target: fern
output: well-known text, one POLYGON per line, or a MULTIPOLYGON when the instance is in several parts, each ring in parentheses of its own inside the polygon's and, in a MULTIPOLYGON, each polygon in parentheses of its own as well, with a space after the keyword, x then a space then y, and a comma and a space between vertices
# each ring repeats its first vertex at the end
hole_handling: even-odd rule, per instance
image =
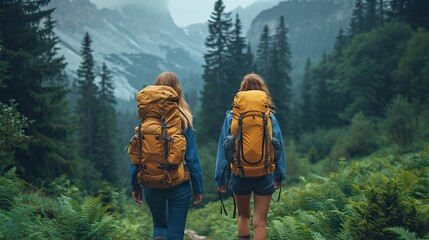
POLYGON ((110 239, 110 235, 114 228, 112 223, 113 219, 106 211, 98 199, 87 199, 83 205, 81 206, 75 201, 67 197, 63 196, 59 198, 60 205, 57 218, 63 235, 65 239, 110 239))
POLYGON ((277 240, 287 240, 291 239, 296 240, 312 240, 314 239, 308 227, 298 221, 293 217, 288 216, 286 217, 280 218, 277 220, 272 221, 271 226, 268 226, 268 238, 277 240))
POLYGON ((398 234, 399 239, 406 240, 420 240, 414 232, 411 232, 404 228, 400 227, 391 227, 386 229, 387 230, 396 234, 397 236, 398 234))
POLYGON ((15 202, 17 194, 18 195, 22 192, 23 188, 23 185, 21 181, 17 178, 15 173, 15 169, 13 168, 6 173, 4 177, 0 177, 0 210, 4 210, 6 211, 10 210, 13 206, 15 202))
POLYGON ((55 225, 53 221, 48 219, 42 219, 34 214, 34 208, 31 206, 23 204, 19 204, 10 211, 3 215, 2 216, 2 225, 4 228, 0 235, 4 239, 59 239, 60 236, 56 229, 55 225))

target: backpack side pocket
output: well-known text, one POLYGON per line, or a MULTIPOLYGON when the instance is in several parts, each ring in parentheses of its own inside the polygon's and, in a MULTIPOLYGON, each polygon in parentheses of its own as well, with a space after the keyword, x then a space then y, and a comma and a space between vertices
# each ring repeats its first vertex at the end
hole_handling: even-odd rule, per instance
POLYGON ((272 137, 271 143, 273 147, 274 151, 274 161, 278 161, 281 155, 282 147, 278 139, 274 137, 272 137))
POLYGON ((235 139, 233 135, 229 135, 224 139, 223 146, 225 155, 225 159, 229 162, 233 162, 234 158, 235 144, 235 139))

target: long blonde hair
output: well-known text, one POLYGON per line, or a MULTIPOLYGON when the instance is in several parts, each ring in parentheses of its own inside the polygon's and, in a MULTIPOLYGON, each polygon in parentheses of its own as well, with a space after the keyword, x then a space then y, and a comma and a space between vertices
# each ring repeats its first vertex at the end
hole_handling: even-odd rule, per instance
POLYGON ((264 80, 263 79, 260 75, 253 73, 251 73, 244 76, 242 81, 240 85, 239 91, 257 90, 261 90, 265 92, 268 96, 269 103, 274 109, 274 104, 272 100, 271 94, 269 92, 264 80))
POLYGON ((184 128, 187 129, 190 125, 192 128, 193 120, 193 119, 190 108, 188 104, 184 98, 182 93, 178 77, 177 76, 174 72, 161 72, 163 73, 159 74, 154 83, 154 85, 160 85, 172 87, 175 90, 179 97, 179 108, 182 113, 181 115, 182 121, 184 124, 184 128))

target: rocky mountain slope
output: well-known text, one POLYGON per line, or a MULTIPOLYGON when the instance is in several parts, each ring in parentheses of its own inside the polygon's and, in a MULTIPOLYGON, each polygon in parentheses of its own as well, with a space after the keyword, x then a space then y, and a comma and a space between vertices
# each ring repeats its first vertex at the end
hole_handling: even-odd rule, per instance
POLYGON ((115 94, 118 98, 126 100, 132 98, 135 92, 143 86, 152 83, 157 74, 162 71, 169 70, 177 72, 183 78, 183 82, 195 88, 199 88, 198 81, 192 84, 188 79, 201 73, 202 56, 204 51, 204 46, 201 42, 201 38, 192 37, 183 30, 175 25, 166 5, 159 4, 158 8, 147 8, 144 3, 137 5, 126 5, 121 10, 99 9, 87 0, 56 0, 51 2, 50 7, 55 7, 54 18, 56 25, 56 33, 61 40, 60 45, 60 53, 65 56, 68 63, 67 69, 71 78, 73 78, 81 60, 79 53, 83 36, 85 32, 89 33, 93 41, 92 46, 97 67, 101 66, 102 62, 106 62, 107 66, 112 70, 116 86, 115 94))
MULTIPOLYGON (((72 82, 76 77, 76 72, 81 60, 79 53, 83 36, 85 32, 89 33, 93 41, 94 56, 98 70, 104 61, 112 71, 115 83, 115 94, 118 99, 126 101, 133 98, 136 91, 145 85, 151 84, 156 76, 162 71, 168 70, 176 72, 181 79, 185 91, 192 92, 194 96, 202 87, 203 55, 206 50, 204 44, 207 33, 207 23, 195 24, 180 29, 174 22, 168 10, 167 0, 147 1, 142 1, 137 5, 125 5, 119 10, 115 10, 103 8, 99 9, 88 0, 53 0, 49 7, 55 8, 54 17, 56 24, 56 33, 61 40, 59 45, 61 54, 65 56, 68 63, 67 70, 72 82)), ((239 14, 243 24, 243 29, 255 53, 263 25, 268 24, 273 34, 280 16, 284 16, 289 32, 289 39, 291 46, 294 71, 292 76, 298 80, 304 64, 307 58, 319 59, 323 52, 331 49, 340 28, 347 29, 353 6, 353 0, 320 0, 294 1, 266 0, 257 2, 245 8, 236 8, 231 13, 231 17, 235 18, 235 13, 239 14)))
POLYGON ((305 64, 307 58, 314 60, 320 59, 324 51, 329 52, 333 47, 335 39, 339 32, 340 28, 347 30, 354 6, 354 0, 306 0, 304 1, 284 1, 273 7, 262 11, 253 21, 247 34, 247 36, 252 45, 252 49, 256 50, 264 25, 268 25, 271 33, 273 34, 281 16, 284 16, 286 25, 289 30, 288 37, 291 48, 292 56, 292 64, 296 74, 300 72, 305 64))

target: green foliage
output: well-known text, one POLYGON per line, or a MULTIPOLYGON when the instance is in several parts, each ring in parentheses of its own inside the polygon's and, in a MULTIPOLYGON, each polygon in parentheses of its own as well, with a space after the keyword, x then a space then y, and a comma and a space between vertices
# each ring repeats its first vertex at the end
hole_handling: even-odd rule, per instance
POLYGON ((334 146, 336 141, 344 135, 347 129, 341 128, 334 128, 328 129, 320 128, 312 132, 307 133, 303 134, 300 140, 299 145, 299 152, 310 152, 313 148, 319 157, 317 161, 322 159, 327 156, 331 151, 332 147, 334 146))
POLYGON ((425 141, 429 140, 429 108, 422 111, 419 116, 418 123, 418 131, 417 131, 420 138, 424 141, 425 141))
POLYGON ((98 98, 97 115, 96 119, 97 123, 95 138, 94 154, 95 167, 101 174, 103 180, 107 181, 113 184, 118 183, 117 161, 118 163, 120 149, 118 145, 118 132, 116 128, 117 122, 115 107, 116 102, 114 95, 114 89, 113 82, 110 70, 107 67, 103 62, 101 75, 100 88, 98 94, 98 98))
POLYGON ((408 43, 404 53, 399 63, 399 66, 394 77, 397 83, 398 92, 406 97, 410 101, 416 101, 421 104, 429 103, 429 84, 427 80, 429 77, 429 60, 427 57, 429 54, 429 35, 428 31, 420 27, 414 34, 408 43))
POLYGON ((2 159, 0 163, 0 173, 4 172, 4 171, 13 166, 17 166, 17 162, 14 158, 14 152, 18 144, 29 141, 30 137, 26 135, 24 131, 28 126, 28 119, 17 111, 17 104, 15 101, 11 100, 9 104, 4 104, 0 102, 0 159, 2 159))
POLYGON ((68 186, 69 190, 65 190, 61 185, 61 178, 55 182, 57 187, 46 188, 50 195, 59 197, 47 197, 45 193, 31 186, 16 176, 15 169, 7 172, 4 176, 0 176, 0 239, 134 239, 138 236, 144 239, 151 239, 152 222, 148 208, 144 205, 136 209, 137 204, 133 204, 130 196, 125 197, 123 193, 119 194, 113 187, 105 185, 98 198, 88 197, 82 194, 76 195, 76 186, 68 186), (59 193, 71 192, 78 201, 59 193))
POLYGON ((273 220, 269 229, 268 235, 270 239, 289 240, 287 239, 306 240, 312 240, 316 238, 313 238, 309 229, 305 224, 297 220, 293 217, 286 216, 277 220, 273 220))
POLYGON ((213 153, 215 153, 217 148, 217 143, 211 142, 200 147, 198 152, 203 176, 204 202, 208 202, 218 200, 218 195, 214 183, 214 175, 215 171, 216 157, 213 153))
POLYGON ((14 157, 20 172, 25 172, 25 178, 33 180, 37 178, 53 178, 62 174, 69 174, 73 171, 72 151, 68 146, 69 137, 72 132, 69 120, 69 112, 64 100, 67 93, 67 80, 65 76, 65 59, 57 54, 58 49, 55 45, 58 41, 53 32, 53 22, 51 16, 53 10, 46 7, 50 0, 42 0, 38 1, 0 1, 0 28, 2 45, 0 59, 1 82, 4 88, 0 88, 0 101, 6 103, 13 99, 17 102, 16 109, 23 115, 31 119, 26 130, 28 135, 32 136, 32 140, 22 144, 14 151, 14 157))
POLYGON ((389 17, 395 19, 399 19, 403 21, 407 22, 415 28, 422 27, 429 28, 428 17, 429 19, 429 5, 427 1, 421 0, 412 1, 394 0, 387 0, 390 7, 388 14, 389 17))
MULTIPOLYGON (((214 5, 214 9, 210 17, 208 24, 208 30, 209 34, 206 39, 205 44, 208 50, 204 55, 204 71, 203 76, 204 84, 202 92, 201 105, 201 109, 196 126, 199 143, 203 144, 207 141, 217 140, 227 108, 229 110, 233 98, 231 85, 230 81, 236 81, 236 79, 228 79, 227 65, 229 61, 228 45, 230 37, 230 33, 232 24, 230 14, 225 11, 225 7, 222 0, 217 0, 214 5)), ((240 38, 235 40, 241 42, 240 38)), ((238 89, 238 85, 233 88, 238 89)))
POLYGON ((352 209, 352 214, 346 221, 346 228, 354 238, 371 239, 391 239, 395 236, 389 231, 386 231, 389 226, 400 226, 422 234, 426 232, 424 225, 426 224, 424 221, 426 217, 421 218, 421 210, 422 204, 416 199, 411 198, 406 187, 399 187, 398 180, 377 176, 377 179, 372 179, 377 186, 370 185, 364 186, 363 191, 365 195, 365 199, 361 200, 351 200, 349 204, 352 209), (361 219, 358 221, 355 219, 361 219))
POLYGON ((246 43, 246 39, 242 35, 242 23, 240 19, 238 13, 235 17, 234 27, 233 27, 228 45, 228 55, 227 64, 226 68, 228 81, 227 82, 227 88, 223 89, 223 91, 228 91, 225 96, 231 97, 231 102, 233 97, 240 85, 242 79, 244 75, 251 72, 253 62, 249 61, 246 57, 245 49, 247 48, 246 43))
POLYGON ((103 181, 102 186, 102 188, 98 191, 98 195, 101 202, 104 207, 106 208, 107 212, 111 213, 116 211, 118 210, 114 208, 118 208, 122 206, 118 205, 117 198, 118 193, 114 187, 107 182, 103 181))
POLYGON ((309 154, 308 160, 312 163, 316 163, 320 158, 315 147, 313 146, 312 146, 309 151, 308 156, 309 154))
POLYGON ((344 59, 338 67, 338 73, 335 77, 335 80, 331 83, 333 87, 347 95, 343 118, 350 119, 361 110, 367 117, 376 116, 382 116, 386 104, 391 101, 396 94, 395 87, 392 83, 393 74, 406 47, 404 47, 412 35, 412 30, 407 24, 393 22, 371 32, 358 35, 354 37, 350 45, 344 52, 344 59))
POLYGON ((5 211, 9 210, 13 207, 15 200, 16 196, 23 191, 23 185, 21 181, 19 181, 15 174, 16 169, 12 169, 5 173, 5 177, 0 178, 0 210, 5 211))
POLYGON ((285 23, 284 16, 281 16, 278 21, 274 34, 272 37, 272 42, 270 48, 269 74, 265 76, 265 80, 270 91, 271 96, 277 112, 276 117, 280 126, 288 132, 290 132, 289 128, 284 128, 289 125, 289 120, 288 116, 291 108, 292 96, 292 81, 290 74, 292 69, 291 62, 291 54, 290 47, 287 35, 289 33, 285 23))
POLYGON ((392 232, 396 234, 399 238, 399 239, 404 240, 417 240, 420 238, 417 238, 416 234, 412 232, 408 231, 408 230, 401 227, 390 227, 392 228, 387 228, 387 230, 392 232))
POLYGON ((386 135, 391 142, 395 144, 401 149, 405 149, 412 144, 416 136, 417 124, 416 115, 412 107, 408 103, 404 97, 398 96, 387 106, 386 117, 384 121, 384 128, 386 135))
POLYGON ((57 198, 61 196, 67 196, 71 198, 80 202, 84 201, 83 200, 82 192, 81 188, 76 180, 72 180, 68 178, 64 175, 61 176, 56 178, 50 182, 44 183, 41 187, 41 191, 43 191, 46 196, 53 198, 57 198))
POLYGON ((265 24, 259 39, 259 42, 257 46, 257 56, 256 60, 257 70, 263 78, 264 77, 269 77, 270 55, 270 53, 272 45, 272 36, 270 36, 270 29, 267 24, 265 24))
MULTIPOLYGON (((422 238, 429 233, 426 225, 429 220, 429 186, 427 177, 429 173, 429 147, 418 154, 403 155, 398 158, 387 156, 379 157, 375 155, 355 161, 346 162, 344 159, 339 165, 338 171, 326 177, 312 175, 301 178, 304 184, 285 188, 280 202, 271 202, 267 225, 268 239, 396 239, 400 236, 404 239, 422 238)), ((220 202, 207 204, 203 209, 193 210, 190 214, 187 226, 212 239, 234 239, 236 230, 236 220, 219 214, 220 202), (207 219, 204 223, 199 219, 207 219)), ((232 200, 226 201, 227 210, 232 208, 232 200)))
POLYGON ((374 124, 368 119, 360 112, 353 117, 350 128, 347 133, 337 140, 331 152, 330 157, 336 159, 341 157, 345 157, 362 156, 368 154, 375 150, 376 144, 376 130, 374 124))
POLYGON ((97 96, 98 88, 95 83, 94 62, 92 54, 92 40, 89 34, 87 32, 82 40, 81 53, 82 60, 77 71, 78 79, 77 81, 79 89, 79 98, 77 102, 77 107, 76 111, 78 119, 78 124, 80 140, 82 144, 81 154, 86 159, 93 162, 94 161, 97 127, 97 96))
POLYGON ((299 153, 297 148, 297 144, 294 140, 290 140, 285 147, 285 152, 287 161, 286 162, 287 176, 286 181, 291 183, 292 182, 298 182, 300 177, 306 175, 311 171, 315 171, 315 168, 314 168, 306 157, 299 153))
POLYGON ((59 205, 56 218, 60 228, 59 231, 64 237, 66 239, 109 239, 110 234, 116 230, 112 222, 112 216, 107 214, 107 209, 96 199, 87 199, 82 206, 75 201, 67 197, 63 196, 58 199, 59 205))

